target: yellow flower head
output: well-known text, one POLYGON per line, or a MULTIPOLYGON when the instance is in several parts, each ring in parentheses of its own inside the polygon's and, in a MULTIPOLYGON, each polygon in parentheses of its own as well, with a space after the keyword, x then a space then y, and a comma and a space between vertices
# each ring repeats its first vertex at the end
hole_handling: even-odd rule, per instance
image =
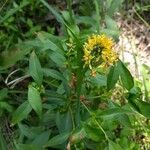
POLYGON ((111 38, 106 36, 107 35, 101 34, 103 35, 94 35, 90 36, 85 44, 83 49, 84 53, 83 59, 85 63, 85 66, 89 66, 90 69, 97 68, 103 66, 108 66, 113 65, 113 63, 117 61, 118 57, 114 50, 113 49, 114 42, 111 38))

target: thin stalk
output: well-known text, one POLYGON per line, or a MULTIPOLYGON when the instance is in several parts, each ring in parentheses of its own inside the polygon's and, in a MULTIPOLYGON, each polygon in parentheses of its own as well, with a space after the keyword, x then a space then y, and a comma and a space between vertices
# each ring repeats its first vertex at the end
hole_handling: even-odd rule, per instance
POLYGON ((132 40, 131 41, 132 51, 132 55, 134 60, 135 68, 135 73, 136 71, 138 78, 139 76, 139 71, 138 62, 136 57, 139 55, 137 50, 136 47, 135 40, 133 34, 133 32, 131 32, 131 36, 132 40))
POLYGON ((0 11, 1 11, 8 1, 9 0, 6 0, 3 4, 1 8, 0 7, 0 11))
POLYGON ((69 107, 70 115, 71 113, 71 118, 73 126, 73 131, 75 128, 75 124, 73 115, 71 107, 69 107))
POLYGON ((75 50, 77 51, 77 62, 76 62, 78 67, 76 71, 77 85, 76 85, 77 101, 77 124, 79 127, 81 118, 80 115, 80 100, 81 92, 83 81, 85 70, 84 68, 83 70, 83 60, 82 62, 83 57, 82 44, 80 40, 79 41, 79 37, 77 38, 75 38, 76 48, 75 50))
POLYGON ((99 96, 87 97, 89 99, 94 99, 101 98, 101 95, 97 95, 99 96))
POLYGON ((146 26, 150 28, 149 22, 148 24, 142 17, 135 9, 134 7, 133 9, 135 13, 139 18, 146 26))
POLYGON ((104 134, 107 141, 108 140, 109 142, 109 139, 106 133, 102 127, 96 119, 94 117, 94 120, 98 126, 104 134))
MULTIPOLYGON (((146 84, 146 75, 145 72, 143 68, 141 69, 141 74, 142 74, 142 82, 143 82, 143 86, 144 86, 144 95, 145 95, 145 99, 148 100, 148 89, 146 84)), ((142 66, 141 66, 142 67, 142 66)))
MULTIPOLYGON (((110 141, 109 140, 109 139, 106 133, 102 127, 96 119, 95 117, 93 118, 95 122, 98 126, 100 130, 104 133, 106 140, 110 141)), ((93 115, 93 114, 83 102, 81 102, 84 107, 88 112, 92 117, 93 115)), ((95 115, 95 114, 94 113, 94 115, 95 115)))

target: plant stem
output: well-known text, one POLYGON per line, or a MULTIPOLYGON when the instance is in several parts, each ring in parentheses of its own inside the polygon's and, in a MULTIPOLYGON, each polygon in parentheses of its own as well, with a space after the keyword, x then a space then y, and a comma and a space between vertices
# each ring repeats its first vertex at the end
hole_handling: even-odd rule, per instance
MULTIPOLYGON (((103 133, 104 133, 106 140, 110 141, 109 140, 109 139, 106 133, 102 127, 96 119, 95 117, 93 117, 95 118, 93 118, 95 122, 103 133)), ((92 117, 93 116, 93 114, 83 102, 81 102, 84 107, 89 113, 92 117)), ((95 116, 95 113, 94 115, 95 116)))
POLYGON ((79 37, 75 38, 75 39, 77 54, 77 62, 76 62, 78 67, 76 71, 76 77, 77 81, 76 86, 77 102, 77 124, 79 127, 80 123, 80 119, 81 121, 80 114, 80 99, 82 86, 85 70, 83 68, 83 60, 82 62, 83 57, 82 44, 79 37))
POLYGON ((71 107, 69 107, 70 115, 71 113, 71 118, 73 126, 73 131, 75 128, 75 124, 73 115, 71 107))
POLYGON ((104 134, 107 141, 108 140, 109 142, 109 139, 106 133, 102 127, 96 119, 94 117, 94 120, 98 126, 104 134))
POLYGON ((145 24, 149 29, 150 27, 149 23, 146 22, 135 9, 134 7, 133 9, 135 13, 144 24, 145 24))

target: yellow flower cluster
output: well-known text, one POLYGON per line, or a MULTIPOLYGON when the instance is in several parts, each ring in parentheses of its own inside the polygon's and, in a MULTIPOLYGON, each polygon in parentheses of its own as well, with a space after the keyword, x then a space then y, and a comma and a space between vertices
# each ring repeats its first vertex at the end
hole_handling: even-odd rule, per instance
POLYGON ((118 60, 118 56, 117 55, 113 49, 114 42, 111 38, 106 36, 107 35, 101 34, 103 35, 94 35, 90 36, 85 44, 83 49, 84 53, 83 59, 85 63, 85 66, 90 66, 88 67, 92 70, 98 68, 102 66, 104 66, 106 67, 111 65, 118 60))

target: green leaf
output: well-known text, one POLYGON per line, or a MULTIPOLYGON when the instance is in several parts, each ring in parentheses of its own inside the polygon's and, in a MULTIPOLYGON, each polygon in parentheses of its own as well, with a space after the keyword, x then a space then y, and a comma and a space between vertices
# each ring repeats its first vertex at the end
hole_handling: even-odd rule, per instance
POLYGON ((91 83, 94 85, 97 85, 95 86, 99 87, 107 86, 107 80, 106 76, 105 76, 98 74, 97 73, 96 77, 91 77, 89 78, 91 83))
POLYGON ((24 56, 30 52, 31 48, 31 47, 28 46, 24 43, 22 42, 16 45, 12 48, 11 48, 7 51, 3 51, 0 55, 0 70, 2 70, 10 67, 14 65, 17 61, 21 60, 24 56))
POLYGON ((0 90, 0 100, 3 100, 6 96, 7 98, 8 90, 7 88, 2 88, 4 89, 0 90))
POLYGON ((47 131, 45 131, 40 134, 33 140, 32 144, 38 146, 41 150, 43 146, 43 145, 47 143, 50 135, 51 133, 50 129, 49 131, 48 129, 47 131))
POLYGON ((32 108, 28 102, 29 101, 26 101, 20 105, 14 113, 12 119, 12 124, 14 124, 18 123, 22 120, 26 118, 30 112, 31 112, 32 108))
POLYGON ((81 24, 81 23, 86 25, 90 25, 93 26, 91 25, 96 24, 96 21, 92 18, 88 16, 76 16, 76 20, 77 24, 81 24))
POLYGON ((42 150, 40 149, 36 146, 31 144, 22 144, 18 143, 20 144, 16 144, 16 149, 19 150, 42 150))
POLYGON ((53 61, 54 62, 60 67, 63 68, 61 67, 65 67, 66 58, 64 56, 59 53, 55 52, 54 52, 50 54, 50 57, 53 61))
POLYGON ((13 107, 6 102, 0 101, 0 109, 4 109, 8 111, 8 112, 12 112, 13 111, 13 107))
POLYGON ((121 78, 121 80, 123 84, 124 87, 128 90, 130 90, 134 85, 134 83, 133 78, 130 72, 129 71, 121 61, 118 61, 118 64, 119 74, 121 78))
POLYGON ((130 114, 135 113, 131 110, 127 110, 122 108, 112 108, 99 112, 97 112, 97 116, 98 116, 102 117, 100 116, 105 117, 114 117, 115 115, 122 114, 130 114))
POLYGON ((56 18, 58 22, 63 23, 61 24, 65 24, 65 23, 61 15, 57 12, 55 8, 50 5, 44 0, 40 0, 41 3, 43 3, 43 5, 49 9, 56 18))
POLYGON ((73 127, 72 122, 71 115, 69 111, 65 113, 63 113, 57 112, 56 119, 56 124, 58 128, 60 133, 65 132, 71 132, 72 130, 72 125, 73 127))
POLYGON ((62 133, 58 135, 57 135, 49 140, 45 146, 46 147, 54 147, 58 145, 63 144, 69 137, 70 133, 62 133))
POLYGON ((140 88, 136 87, 135 87, 131 89, 127 98, 129 102, 129 103, 136 111, 140 113, 144 116, 150 119, 150 103, 145 101, 142 101, 141 98, 141 93, 142 95, 140 88))
POLYGON ((39 134, 37 134, 33 132, 31 127, 29 127, 26 125, 19 123, 18 126, 21 132, 21 134, 25 136, 29 139, 33 139, 39 134))
POLYGON ((110 17, 106 15, 105 18, 106 25, 108 29, 117 30, 118 30, 118 27, 116 21, 115 21, 110 17))
POLYGON ((119 144, 114 143, 113 141, 109 140, 109 150, 122 150, 122 149, 119 144))
POLYGON ((31 106, 34 110, 39 116, 40 118, 42 114, 42 103, 39 91, 31 85, 29 85, 28 92, 28 100, 31 106))
POLYGON ((41 65, 38 58, 35 53, 36 52, 32 52, 30 57, 29 64, 29 70, 30 74, 37 84, 38 83, 40 86, 42 83, 43 77, 43 73, 42 70, 41 65))
POLYGON ((112 65, 107 76, 107 89, 109 90, 113 88, 114 88, 114 87, 117 82, 119 78, 119 71, 117 67, 117 65, 114 65, 113 67, 112 65))
POLYGON ((136 103, 136 100, 139 99, 140 99, 141 95, 140 97, 141 93, 140 95, 141 91, 139 88, 135 87, 133 87, 128 94, 127 99, 129 103, 136 111, 140 113, 140 110, 136 103))
POLYGON ((61 41, 62 43, 61 38, 59 38, 53 35, 49 34, 45 32, 40 32, 39 34, 38 32, 38 37, 41 43, 42 47, 41 46, 41 51, 50 50, 54 51, 55 52, 59 52, 57 53, 63 54, 63 51, 61 41))
POLYGON ((95 127, 93 127, 87 124, 85 124, 84 127, 85 133, 86 131, 86 136, 87 138, 92 140, 96 142, 99 142, 103 137, 104 139, 104 135, 103 132, 99 129, 95 127))
POLYGON ((21 9, 29 4, 29 1, 22 1, 19 6, 16 7, 7 11, 6 15, 1 18, 3 19, 0 19, 0 23, 1 25, 4 21, 5 23, 5 19, 6 20, 17 12, 21 10, 21 9))
POLYGON ((107 11, 109 16, 113 16, 116 11, 118 11, 119 7, 120 8, 123 1, 124 0, 112 0, 109 8, 108 7, 108 11, 107 11))
POLYGON ((49 9, 56 18, 58 22, 62 23, 61 24, 66 26, 67 28, 67 30, 68 28, 74 37, 75 35, 74 31, 70 28, 64 20, 62 16, 61 16, 59 12, 58 14, 58 10, 57 10, 46 2, 45 0, 40 0, 41 3, 43 3, 43 5, 49 9))
POLYGON ((84 128, 79 128, 75 129, 75 130, 72 134, 70 138, 71 143, 77 143, 84 139, 87 135, 84 128))
MULTIPOLYGON (((71 28, 72 31, 74 31, 74 32, 77 36, 79 33, 79 28, 75 22, 74 15, 72 11, 71 10, 71 14, 70 16, 70 12, 66 11, 64 11, 63 10, 62 15, 66 23, 70 28, 70 29, 68 29, 68 35, 70 31, 71 28)), ((69 35, 71 36, 72 33, 69 35)))
POLYGON ((120 114, 116 115, 116 120, 119 121, 122 126, 127 127, 132 127, 131 122, 129 116, 130 118, 129 114, 130 114, 134 115, 135 113, 136 112, 132 112, 130 113, 124 114, 120 114))
POLYGON ((62 80, 63 81, 65 79, 61 73, 53 69, 45 68, 41 69, 43 70, 43 74, 48 77, 49 76, 53 78, 58 80, 62 80))
POLYGON ((149 119, 150 119, 150 103, 140 100, 136 100, 136 102, 135 102, 139 109, 141 114, 149 119))
POLYGON ((105 34, 109 36, 115 38, 113 39, 118 40, 119 34, 120 32, 121 31, 112 29, 106 28, 102 29, 100 32, 101 34, 105 34))

